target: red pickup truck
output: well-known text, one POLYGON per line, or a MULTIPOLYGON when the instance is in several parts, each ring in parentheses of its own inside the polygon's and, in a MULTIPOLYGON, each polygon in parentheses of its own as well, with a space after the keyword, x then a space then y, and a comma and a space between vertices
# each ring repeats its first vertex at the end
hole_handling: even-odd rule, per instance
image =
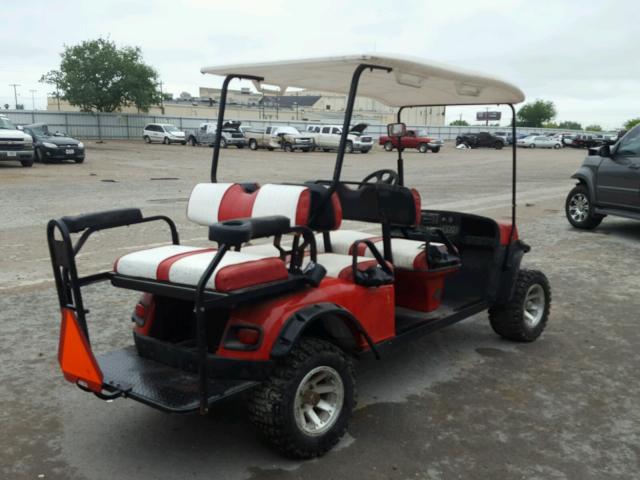
MULTIPOLYGON (((405 136, 401 137, 401 145, 403 149, 414 148, 420 152, 425 153, 430 150, 434 153, 438 153, 443 144, 442 140, 436 139, 432 137, 428 136, 426 129, 407 129, 405 136)), ((379 138, 379 144, 383 146, 386 151, 391 151, 398 146, 398 138, 384 135, 379 138)))

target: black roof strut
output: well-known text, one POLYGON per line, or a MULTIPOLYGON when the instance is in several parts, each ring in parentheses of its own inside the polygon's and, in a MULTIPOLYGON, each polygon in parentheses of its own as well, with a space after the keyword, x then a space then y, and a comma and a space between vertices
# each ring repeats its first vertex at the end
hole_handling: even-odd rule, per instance
POLYGON ((222 130, 224 119, 228 89, 228 86, 231 80, 235 78, 239 79, 252 80, 260 82, 265 79, 262 77, 249 75, 235 74, 228 74, 225 78, 221 91, 218 114, 216 132, 211 169, 211 183, 217 183, 217 171, 219 159, 219 153, 221 140, 222 130))

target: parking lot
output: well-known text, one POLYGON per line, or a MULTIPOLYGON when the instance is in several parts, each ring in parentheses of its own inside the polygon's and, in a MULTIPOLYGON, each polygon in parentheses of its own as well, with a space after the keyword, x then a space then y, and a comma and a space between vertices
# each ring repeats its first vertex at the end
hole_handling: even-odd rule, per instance
MULTIPOLYGON (((165 214, 177 220, 183 244, 207 245, 205 229, 186 222, 185 209, 193 184, 209 180, 211 148, 115 141, 98 144, 89 140, 85 164, 37 164, 31 169, 0 162, 0 242, 0 315, 4 341, 0 354, 1 478, 128 479, 170 478, 273 479, 389 478, 470 479, 507 478, 570 479, 628 479, 638 475, 640 452, 640 388, 638 311, 640 307, 640 222, 608 217, 596 231, 572 230, 564 216, 564 197, 573 184, 569 177, 584 158, 584 150, 520 150, 518 176, 519 236, 533 247, 523 263, 548 274, 554 295, 548 330, 533 344, 512 344, 494 335, 484 314, 405 345, 381 361, 365 360, 358 364, 359 403, 350 430, 337 449, 320 460, 301 462, 286 461, 257 438, 239 401, 219 405, 207 416, 169 416, 132 401, 103 402, 63 381, 57 363, 59 317, 45 237, 46 222, 53 217, 124 207, 141 207, 145 215, 165 214)), ((420 190, 424 208, 457 210, 498 217, 508 216, 510 209, 511 149, 457 150, 449 143, 439 154, 405 152, 405 183, 420 190)), ((335 154, 253 151, 230 148, 221 152, 220 181, 295 182, 332 176, 335 154)), ((137 294, 103 284, 88 289, 89 327, 96 350, 105 351, 130 343, 130 316, 137 294)), ((169 240, 161 226, 143 225, 99 234, 90 241, 79 260, 81 271, 88 273, 108 268, 122 253, 169 240)), ((342 178, 357 181, 376 169, 395 168, 396 154, 376 149, 367 154, 347 155, 342 178)))

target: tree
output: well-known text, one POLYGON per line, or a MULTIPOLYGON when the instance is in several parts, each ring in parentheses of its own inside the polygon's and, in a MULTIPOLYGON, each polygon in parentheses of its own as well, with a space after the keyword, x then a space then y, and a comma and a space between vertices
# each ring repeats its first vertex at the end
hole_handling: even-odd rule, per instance
POLYGON ((458 120, 456 120, 450 123, 450 126, 469 126, 468 122, 464 120, 460 119, 458 120))
POLYGON ((593 125, 587 125, 585 128, 585 130, 589 131, 600 132, 602 131, 602 127, 601 126, 596 124, 591 124, 593 125))
POLYGON ((15 105, 16 110, 24 110, 24 104, 16 104, 16 107, 15 105))
POLYGON ((640 118, 635 118, 627 121, 624 125, 624 129, 628 131, 629 130, 633 128, 635 126, 639 124, 640 124, 640 118))
POLYGON ((159 103, 160 95, 158 88, 158 74, 153 68, 143 63, 140 48, 126 46, 120 49, 110 40, 100 38, 96 40, 85 41, 75 46, 65 46, 61 56, 60 70, 49 71, 39 80, 44 83, 55 85, 61 96, 72 105, 79 106, 82 111, 112 112, 124 106, 135 105, 139 110, 147 111, 150 105, 159 103))
POLYGON ((174 98, 172 93, 166 93, 166 92, 162 94, 163 100, 173 100, 173 98, 174 98))
POLYGON ((548 122, 556 116, 556 110, 554 104, 550 101, 537 100, 534 102, 523 106, 517 113, 518 121, 518 126, 529 127, 542 127, 543 123, 548 122))
POLYGON ((582 126, 580 123, 572 121, 563 121, 558 124, 557 128, 561 129, 570 130, 582 130, 582 126))

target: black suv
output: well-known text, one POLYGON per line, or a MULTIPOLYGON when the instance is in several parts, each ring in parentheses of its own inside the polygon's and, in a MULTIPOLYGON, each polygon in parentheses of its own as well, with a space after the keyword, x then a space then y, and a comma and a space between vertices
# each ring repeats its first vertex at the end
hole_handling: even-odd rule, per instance
POLYGON ((606 145, 590 150, 582 165, 571 178, 578 180, 578 184, 567 196, 565 207, 567 219, 575 227, 585 229, 592 229, 598 226, 606 215, 620 216, 640 220, 640 124, 631 130, 619 141, 613 146, 606 145))
POLYGON ((505 140, 497 136, 487 132, 480 132, 478 133, 467 133, 456 137, 456 145, 464 144, 470 148, 487 147, 498 149, 502 149, 505 144, 505 140))

